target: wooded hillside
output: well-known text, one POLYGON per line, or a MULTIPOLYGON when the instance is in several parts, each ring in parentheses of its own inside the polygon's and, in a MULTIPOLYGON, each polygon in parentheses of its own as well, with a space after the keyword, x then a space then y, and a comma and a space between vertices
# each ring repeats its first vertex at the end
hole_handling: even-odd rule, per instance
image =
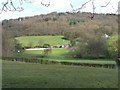
POLYGON ((111 14, 95 14, 95 18, 92 20, 89 18, 90 14, 91 13, 84 13, 86 12, 80 13, 61 13, 54 12, 44 15, 39 15, 31 17, 23 17, 16 19, 5 20, 2 22, 3 28, 3 30, 9 30, 9 33, 14 34, 14 36, 29 35, 41 35, 54 34, 52 35, 58 34, 62 34, 66 32, 71 32, 84 33, 91 33, 93 30, 98 29, 102 32, 107 34, 110 35, 114 33, 117 33, 118 27, 117 20, 118 22, 117 15, 111 14))
MULTIPOLYGON (((75 55, 75 57, 80 57, 80 55, 76 55, 84 52, 77 52, 78 50, 79 47, 77 49, 76 45, 82 47, 83 46, 85 46, 84 48, 86 49, 87 47, 91 50, 88 50, 91 52, 92 47, 94 51, 91 53, 92 55, 99 51, 101 55, 101 51, 104 54, 103 52, 106 51, 107 47, 107 42, 105 38, 104 37, 108 36, 112 36, 117 34, 118 32, 118 19, 117 15, 113 14, 95 14, 95 16, 93 20, 92 21, 89 17, 91 13, 85 13, 87 12, 79 13, 71 13, 65 12, 67 13, 61 13, 53 12, 45 15, 42 14, 31 17, 22 17, 17 19, 3 20, 2 24, 3 28, 3 54, 7 54, 9 55, 11 51, 14 51, 15 43, 14 38, 20 36, 29 36, 48 35, 63 35, 64 37, 64 39, 69 39, 71 44, 74 47, 75 45, 75 48, 73 48, 75 50, 76 54, 73 52, 75 55), (79 45, 79 43, 80 41, 83 45, 79 45), (102 48, 106 48, 104 50, 100 49, 102 48), (97 47, 95 51, 94 48, 94 47, 97 47), (85 43, 90 44, 86 46, 85 45, 87 44, 85 43), (98 45, 99 43, 99 47, 98 45)), ((88 52, 87 50, 86 52, 88 52)), ((96 56, 98 56, 97 54, 96 56)), ((106 56, 108 56, 107 54, 106 56)), ((116 54, 116 51, 115 52, 116 54)))

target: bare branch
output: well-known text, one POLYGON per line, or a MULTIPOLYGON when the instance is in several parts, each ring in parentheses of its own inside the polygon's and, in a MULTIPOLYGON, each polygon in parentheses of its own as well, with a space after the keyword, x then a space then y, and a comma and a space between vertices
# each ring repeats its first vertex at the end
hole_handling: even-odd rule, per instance
POLYGON ((91 1, 93 0, 90 0, 88 1, 83 4, 82 5, 80 8, 74 9, 73 5, 71 3, 70 5, 72 8, 74 13, 76 11, 80 12, 81 8, 82 10, 84 6, 91 1))
POLYGON ((45 0, 42 0, 41 3, 41 5, 48 7, 50 6, 50 0, 49 0, 48 4, 44 4, 43 1, 45 0))
MULTIPOLYGON (((22 6, 24 2, 31 3, 33 3, 29 0, 19 0, 20 6, 19 7, 15 7, 15 5, 14 5, 12 0, 6 0, 8 1, 1 3, 3 4, 1 9, 0 10, 0 15, 4 10, 4 12, 11 11, 19 11, 20 12, 24 10, 22 6)), ((49 0, 48 4, 44 4, 43 1, 43 0, 41 1, 41 5, 48 7, 49 5, 50 7, 50 0, 49 0)))
MULTIPOLYGON (((25 10, 21 7, 17 7, 17 9, 14 5, 12 0, 7 0, 7 1, 2 3, 3 5, 1 10, 0 8, 0 15, 4 10, 5 12, 10 11, 20 11, 18 12, 25 10)), ((23 4, 23 0, 19 0, 21 6, 23 4)))
POLYGON ((105 5, 100 6, 102 7, 106 7, 110 4, 111 0, 109 0, 109 2, 105 5))
POLYGON ((74 8, 72 4, 70 2, 70 5, 73 11, 74 11, 74 8))
POLYGON ((91 21, 94 17, 96 6, 95 8, 94 1, 92 0, 90 0, 88 1, 83 4, 82 5, 80 8, 74 9, 73 5, 71 3, 70 5, 73 10, 73 12, 78 11, 79 13, 81 9, 82 10, 85 5, 92 1, 92 10, 93 10, 90 17, 91 19, 91 21))
POLYGON ((92 0, 92 4, 93 8, 92 7, 93 11, 91 14, 91 21, 94 17, 95 11, 96 8, 93 1, 92 0))
MULTIPOLYGON (((19 7, 16 7, 13 2, 13 0, 6 0, 8 1, 4 1, 2 4, 2 8, 0 10, 0 15, 4 10, 4 12, 11 11, 19 11, 20 12, 24 10, 24 8, 22 6, 24 2, 28 3, 32 3, 31 0, 18 0, 20 5, 19 7)), ((72 7, 72 12, 75 13, 75 12, 79 12, 84 8, 85 8, 88 3, 92 2, 92 12, 90 17, 92 21, 93 17, 94 19, 95 13, 95 9, 96 9, 95 5, 94 0, 89 0, 87 1, 80 6, 80 7, 75 9, 74 7, 70 2, 71 9, 72 7)), ((41 1, 41 5, 42 5, 46 7, 49 7, 51 3, 51 2, 52 1, 48 0, 48 3, 47 3, 43 0, 41 1)), ((106 5, 102 5, 101 7, 107 7, 111 2, 111 0, 109 0, 109 3, 108 1, 106 5)), ((114 7, 112 5, 112 7, 116 12, 116 14, 119 10, 116 11, 114 7)))

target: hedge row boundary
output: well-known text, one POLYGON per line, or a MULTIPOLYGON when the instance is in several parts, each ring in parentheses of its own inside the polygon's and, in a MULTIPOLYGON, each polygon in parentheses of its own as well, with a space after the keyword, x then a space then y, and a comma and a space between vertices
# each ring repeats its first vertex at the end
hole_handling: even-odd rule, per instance
POLYGON ((40 59, 31 58, 33 59, 27 58, 22 58, 8 57, 2 57, 2 60, 13 61, 23 62, 30 63, 34 63, 47 64, 56 64, 67 65, 80 66, 90 67, 94 67, 105 68, 114 69, 118 66, 115 64, 96 64, 88 63, 74 62, 70 62, 60 61, 62 62, 57 61, 53 61, 40 59))

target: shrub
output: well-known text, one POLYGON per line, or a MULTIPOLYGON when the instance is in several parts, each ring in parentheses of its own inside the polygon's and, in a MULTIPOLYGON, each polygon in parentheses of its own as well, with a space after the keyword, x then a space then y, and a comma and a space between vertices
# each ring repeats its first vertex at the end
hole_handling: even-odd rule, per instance
POLYGON ((52 52, 52 49, 50 48, 48 49, 44 49, 43 54, 44 56, 48 56, 48 54, 52 52))
POLYGON ((118 35, 114 35, 110 37, 108 41, 108 50, 110 58, 117 58, 118 56, 118 35))
POLYGON ((49 44, 45 44, 44 43, 43 48, 50 48, 52 46, 49 44))
POLYGON ((107 49, 107 43, 106 38, 100 37, 102 36, 98 37, 89 35, 87 36, 86 34, 86 36, 79 39, 80 40, 76 42, 80 42, 72 48, 71 53, 72 53, 74 57, 81 58, 90 58, 88 59, 101 58, 99 57, 105 58, 106 57, 108 52, 107 49))

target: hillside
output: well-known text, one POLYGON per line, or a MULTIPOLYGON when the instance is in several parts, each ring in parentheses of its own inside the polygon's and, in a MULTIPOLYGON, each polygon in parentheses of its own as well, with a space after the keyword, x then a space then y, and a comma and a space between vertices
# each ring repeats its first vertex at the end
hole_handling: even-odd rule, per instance
POLYGON ((92 33, 92 30, 99 29, 103 32, 108 34, 109 35, 114 34, 112 33, 117 33, 118 28, 117 21, 117 15, 107 14, 95 14, 95 18, 92 20, 89 18, 90 14, 91 13, 84 13, 86 12, 80 13, 74 13, 76 14, 65 12, 67 13, 61 13, 54 12, 47 14, 43 15, 43 14, 31 17, 22 17, 17 19, 3 20, 2 24, 3 26, 3 30, 10 30, 8 31, 12 33, 11 34, 15 36, 28 35, 44 35, 53 34, 51 35, 59 34, 63 34, 67 32, 75 32, 83 34, 84 33, 92 33))
POLYGON ((3 20, 2 25, 2 54, 3 70, 2 68, 3 74, 3 85, 2 83, 3 88, 62 88, 117 88, 118 76, 117 77, 119 67, 118 54, 119 53, 118 46, 118 20, 117 15, 111 14, 95 14, 95 18, 91 20, 90 15, 92 13, 68 13, 70 12, 62 13, 53 12, 48 14, 44 15, 43 14, 31 17, 22 17, 17 19, 3 20))
MULTIPOLYGON (((106 55, 106 56, 110 56, 105 53, 109 51, 106 51, 108 47, 107 48, 107 43, 108 39, 105 39, 107 34, 108 37, 118 34, 118 19, 117 15, 111 14, 95 14, 95 16, 93 20, 91 20, 89 16, 92 14, 90 13, 84 13, 86 12, 80 13, 71 13, 65 12, 67 13, 63 13, 51 12, 53 13, 37 15, 32 17, 23 17, 16 19, 4 20, 2 23, 3 37, 3 43, 2 41, 3 47, 3 55, 9 56, 9 54, 14 52, 15 48, 15 45, 14 38, 21 36, 40 36, 49 35, 56 36, 60 35, 64 36, 64 39, 69 40, 71 45, 74 47, 70 49, 74 49, 73 56, 78 57, 82 57, 79 54, 85 54, 86 51, 84 53, 82 52, 77 52, 80 51, 84 51, 87 47, 88 49, 87 53, 89 50, 91 54, 92 55, 96 55, 97 57, 102 55, 102 57, 106 55), (81 48, 82 47, 83 50, 77 50, 81 48), (90 43, 88 44, 90 45, 86 45, 86 43, 90 43), (81 44, 82 46, 80 46, 80 42, 81 44), (96 48, 96 49, 93 48, 97 47, 96 48)), ((114 49, 113 47, 113 51, 114 53, 114 49)))

